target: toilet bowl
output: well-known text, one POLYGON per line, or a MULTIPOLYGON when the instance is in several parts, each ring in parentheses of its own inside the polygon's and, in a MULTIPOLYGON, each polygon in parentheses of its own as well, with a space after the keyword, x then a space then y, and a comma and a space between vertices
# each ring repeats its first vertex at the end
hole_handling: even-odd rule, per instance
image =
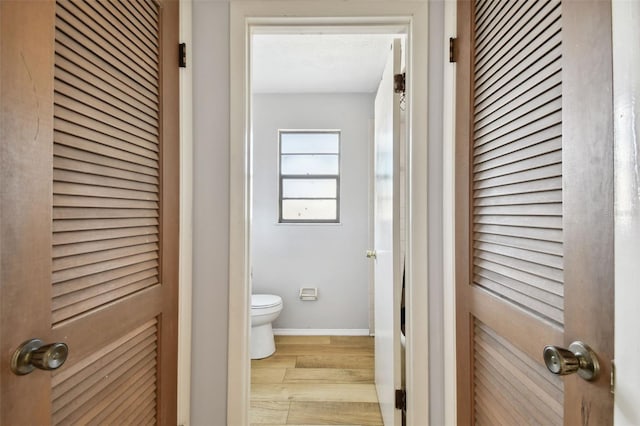
POLYGON ((260 359, 265 358, 271 355, 275 352, 275 344, 272 326, 272 322, 278 317, 283 307, 283 302, 281 297, 276 295, 262 294, 255 294, 251 296, 251 324, 250 351, 251 359, 260 359))

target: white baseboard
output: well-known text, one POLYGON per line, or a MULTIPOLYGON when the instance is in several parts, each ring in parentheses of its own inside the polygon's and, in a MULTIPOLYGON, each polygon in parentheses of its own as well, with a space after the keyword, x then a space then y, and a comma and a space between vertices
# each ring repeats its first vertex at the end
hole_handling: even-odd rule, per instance
POLYGON ((309 336, 322 336, 326 335, 331 336, 369 336, 370 334, 369 329, 288 329, 283 328, 279 329, 273 329, 274 335, 286 335, 309 336))

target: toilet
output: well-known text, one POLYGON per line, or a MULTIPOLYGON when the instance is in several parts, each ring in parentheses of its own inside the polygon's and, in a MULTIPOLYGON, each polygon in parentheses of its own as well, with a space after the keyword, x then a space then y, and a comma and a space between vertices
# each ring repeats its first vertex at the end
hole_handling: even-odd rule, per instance
POLYGON ((283 302, 281 296, 266 294, 253 294, 251 297, 251 324, 250 351, 251 359, 260 359, 265 358, 271 355, 275 352, 275 342, 272 327, 272 323, 279 315, 283 308, 283 302))

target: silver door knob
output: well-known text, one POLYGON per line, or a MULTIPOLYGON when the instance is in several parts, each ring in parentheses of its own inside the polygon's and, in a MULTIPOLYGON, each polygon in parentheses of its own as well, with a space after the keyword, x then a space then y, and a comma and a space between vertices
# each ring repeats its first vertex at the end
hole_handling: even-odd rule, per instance
POLYGON ((599 370, 599 365, 597 357, 595 353, 589 346, 582 342, 578 341, 571 343, 568 349, 552 346, 545 346, 543 353, 543 357, 548 370, 557 375, 566 375, 576 373, 582 378, 588 381, 592 381, 598 376, 599 370))
POLYGON ((39 339, 32 339, 25 342, 17 348, 12 357, 11 362, 11 370, 17 375, 25 375, 30 373, 36 368, 43 370, 54 370, 60 367, 66 361, 68 354, 68 346, 64 343, 54 343, 45 345, 43 341, 39 339))
POLYGON ((377 257, 376 251, 374 250, 367 250, 366 252, 366 256, 367 258, 371 258, 376 259, 377 257))

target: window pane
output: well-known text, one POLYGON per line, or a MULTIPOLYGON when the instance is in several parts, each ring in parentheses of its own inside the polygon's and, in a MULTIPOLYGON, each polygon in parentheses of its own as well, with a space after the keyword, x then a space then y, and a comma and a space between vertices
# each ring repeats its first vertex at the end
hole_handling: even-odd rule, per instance
POLYGON ((336 198, 337 194, 337 179, 283 179, 282 186, 282 198, 336 198))
POLYGON ((295 133, 283 132, 281 135, 281 154, 298 153, 328 153, 337 154, 339 151, 339 133, 295 133))
POLYGON ((311 175, 316 174, 333 175, 337 175, 339 170, 339 164, 338 155, 333 155, 282 155, 281 172, 282 175, 311 175))
POLYGON ((303 221, 324 220, 337 220, 337 204, 336 200, 282 200, 282 220, 299 220, 303 221))

